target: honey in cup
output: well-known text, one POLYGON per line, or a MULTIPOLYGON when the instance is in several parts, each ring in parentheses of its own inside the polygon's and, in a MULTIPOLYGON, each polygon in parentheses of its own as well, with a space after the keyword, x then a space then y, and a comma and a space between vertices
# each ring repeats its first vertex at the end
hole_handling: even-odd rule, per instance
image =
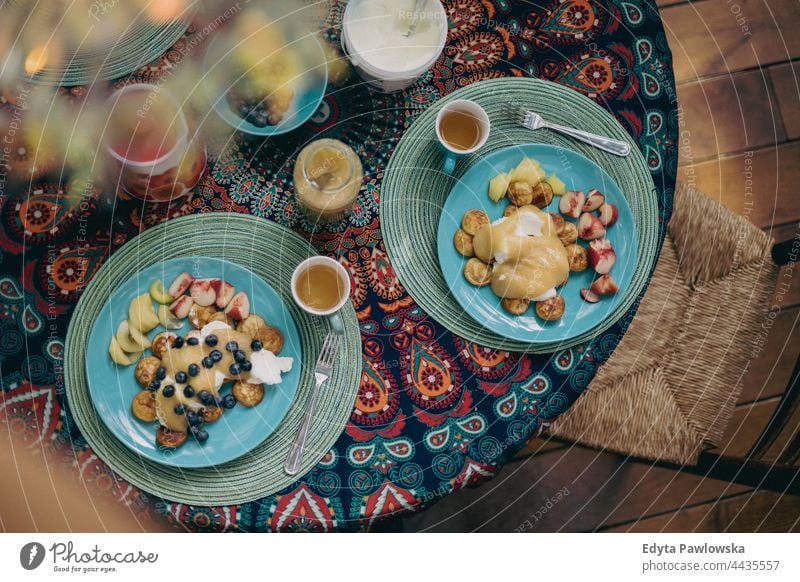
POLYGON ((440 133, 442 138, 451 149, 466 151, 474 147, 479 143, 481 136, 480 120, 470 113, 465 111, 455 109, 445 112, 440 121, 440 133))
POLYGON ((347 286, 335 265, 327 263, 319 262, 309 264, 299 272, 295 281, 294 288, 297 299, 308 309, 322 313, 327 312, 337 307, 341 302, 343 297, 347 292, 347 286))

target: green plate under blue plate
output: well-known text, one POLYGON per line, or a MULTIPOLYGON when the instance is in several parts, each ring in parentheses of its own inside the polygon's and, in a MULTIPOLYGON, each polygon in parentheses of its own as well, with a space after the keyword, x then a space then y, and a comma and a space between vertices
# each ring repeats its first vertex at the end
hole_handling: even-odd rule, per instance
MULTIPOLYGON (((99 416, 114 435, 124 444, 145 458, 168 465, 187 468, 207 467, 231 461, 250 451, 266 439, 283 419, 293 401, 301 375, 301 343, 295 322, 280 297, 271 286, 247 269, 228 261, 209 257, 188 257, 171 259, 151 265, 131 277, 112 292, 90 332, 87 353, 93 356, 86 359, 86 371, 90 395, 99 416), (120 322, 128 318, 128 307, 133 297, 147 292, 149 284, 160 278, 167 286, 184 270, 200 278, 220 277, 234 285, 237 291, 245 291, 251 302, 251 310, 282 331, 285 344, 279 355, 295 358, 292 370, 284 375, 281 384, 265 387, 265 398, 252 409, 239 405, 225 412, 219 420, 206 426, 210 438, 203 445, 191 438, 176 449, 166 449, 157 445, 154 435, 159 424, 140 422, 131 413, 131 400, 142 388, 134 378, 134 366, 117 366, 108 355, 108 345, 120 322)), ((188 322, 175 333, 184 334, 191 329, 188 322)), ((148 334, 151 338, 164 329, 160 326, 148 334)), ((229 390, 230 384, 222 388, 223 394, 229 390)))
MULTIPOLYGON (((538 344, 566 341, 590 331, 604 321, 614 310, 631 282, 637 261, 637 234, 633 217, 625 197, 615 182, 602 168, 579 153, 561 147, 539 144, 526 144, 497 150, 479 160, 468 169, 451 191, 443 208, 438 228, 438 255, 443 276, 453 295, 464 310, 480 324, 505 338, 538 344), (471 208, 483 209, 492 221, 502 217, 504 208, 510 203, 505 198, 495 204, 488 196, 488 181, 498 173, 511 171, 526 156, 539 161, 548 175, 554 174, 565 183, 566 189, 587 191, 593 187, 604 193, 608 202, 617 205, 619 212, 618 221, 608 229, 607 237, 618 256, 611 274, 621 289, 619 294, 604 297, 599 303, 589 304, 581 298, 579 290, 590 286, 594 276, 592 268, 580 273, 570 273, 569 282, 558 291, 565 298, 566 307, 564 316, 556 322, 545 322, 536 316, 532 305, 526 314, 515 316, 505 311, 489 286, 477 287, 467 282, 462 273, 467 259, 457 252, 453 244, 453 235, 460 226, 464 213, 471 208)), ((545 211, 558 212, 559 199, 556 195, 545 211)))

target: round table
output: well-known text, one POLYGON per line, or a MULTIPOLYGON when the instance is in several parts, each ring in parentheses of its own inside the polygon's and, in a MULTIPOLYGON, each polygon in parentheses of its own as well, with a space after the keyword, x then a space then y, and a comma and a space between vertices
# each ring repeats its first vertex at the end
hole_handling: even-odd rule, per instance
MULTIPOLYGON (((635 311, 590 343, 547 355, 526 355, 487 349, 453 335, 426 315, 401 287, 387 257, 380 229, 379 206, 382 174, 395 146, 416 115, 440 97, 473 82, 505 76, 534 76, 563 84, 601 103, 631 134, 645 156, 658 191, 662 228, 669 218, 677 165, 677 114, 670 53, 654 0, 548 0, 540 5, 504 0, 445 0, 450 31, 445 51, 418 83, 401 93, 385 95, 372 92, 356 78, 330 90, 312 120, 290 135, 263 141, 241 136, 208 169, 192 196, 165 206, 118 200, 113 214, 102 204, 99 190, 75 208, 64 203, 62 186, 42 176, 24 196, 7 196, 2 199, 0 357, 3 367, 0 415, 23 441, 75 466, 83 477, 141 512, 156 511, 194 530, 279 531, 357 529, 387 516, 418 511, 439 498, 491 478, 530 438, 538 435, 574 402, 618 343, 635 311), (63 386, 64 339, 71 313, 83 287, 112 252, 146 228, 176 216, 202 212, 245 212, 291 227, 350 270, 354 283, 352 298, 361 326, 363 353, 361 385, 350 420, 335 445, 310 472, 289 487, 267 498, 237 506, 194 507, 157 499, 119 479, 89 448, 72 421, 63 386), (298 209, 290 175, 297 150, 315 137, 336 137, 352 145, 363 161, 366 176, 354 212, 347 220, 315 233, 298 209)), ((168 53, 132 75, 135 80, 151 80, 181 61, 184 47, 197 32, 191 28, 168 53)), ((335 4, 328 16, 333 39, 343 6, 335 4)), ((67 98, 81 99, 82 87, 61 89, 67 98)))

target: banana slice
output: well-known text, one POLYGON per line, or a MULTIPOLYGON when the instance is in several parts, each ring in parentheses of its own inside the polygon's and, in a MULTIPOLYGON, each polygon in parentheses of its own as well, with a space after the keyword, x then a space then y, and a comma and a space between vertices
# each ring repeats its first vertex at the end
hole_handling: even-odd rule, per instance
POLYGON ((125 353, 116 338, 117 337, 112 337, 111 341, 109 345, 109 353, 113 361, 117 364, 123 366, 129 366, 132 362, 128 355, 125 353))
POLYGON ((168 304, 172 302, 174 298, 170 295, 164 287, 162 280, 156 280, 151 283, 148 291, 153 300, 154 300, 160 304, 168 304))
POLYGON ((141 345, 134 340, 129 331, 129 325, 127 320, 123 320, 119 325, 116 332, 115 337, 120 346, 125 352, 130 353, 139 352, 144 350, 146 346, 141 345))
POLYGON ((171 313, 168 305, 161 304, 157 311, 157 316, 161 325, 167 329, 178 329, 182 327, 182 322, 171 313))
POLYGON ((159 320, 153 306, 151 297, 148 292, 134 298, 129 306, 129 324, 131 328, 135 328, 144 333, 146 333, 153 329, 159 324, 159 320))

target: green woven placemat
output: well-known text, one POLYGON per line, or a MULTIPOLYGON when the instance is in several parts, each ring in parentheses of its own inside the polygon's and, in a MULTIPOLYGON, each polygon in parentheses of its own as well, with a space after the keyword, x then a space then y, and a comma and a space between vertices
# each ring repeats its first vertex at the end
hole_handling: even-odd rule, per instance
POLYGON ((38 84, 72 86, 92 83, 98 79, 109 80, 125 76, 155 60, 174 44, 185 32, 190 24, 188 18, 159 24, 141 18, 119 37, 109 44, 86 48, 67 49, 57 60, 32 77, 24 77, 38 84))
MULTIPOLYGON (((244 503, 270 494, 294 482, 299 476, 290 477, 283 472, 282 466, 301 421, 307 398, 314 383, 313 370, 322 339, 329 328, 327 320, 310 316, 295 306, 291 297, 290 278, 295 265, 317 252, 297 234, 272 222, 246 215, 215 213, 178 218, 152 228, 125 245, 102 267, 85 290, 71 319, 66 341, 65 378, 68 405, 83 436, 99 457, 127 481, 160 497, 189 504, 212 505, 244 503), (222 258, 246 267, 269 283, 282 297, 297 324, 302 346, 302 375, 295 399, 282 423, 264 442, 248 454, 225 464, 203 469, 181 469, 145 460, 119 442, 97 415, 89 396, 84 364, 86 357, 108 357, 108 353, 86 354, 86 345, 89 332, 101 309, 115 288, 142 268, 166 259, 199 255, 222 258)), ((345 327, 340 356, 331 381, 320 393, 301 474, 311 469, 332 446, 341 433, 350 414, 358 388, 361 369, 361 344, 355 311, 349 302, 342 312, 345 327)))
POLYGON ((389 257, 400 282, 419 305, 443 326, 467 339, 489 347, 533 353, 547 353, 583 342, 603 332, 623 316, 646 285, 658 250, 658 214, 657 195, 649 169, 636 144, 612 116, 588 98, 557 84, 536 79, 503 78, 479 82, 458 90, 429 108, 418 117, 401 139, 387 167, 381 191, 381 228, 389 257), (580 152, 606 170, 617 183, 626 197, 636 222, 638 235, 638 258, 633 280, 617 306, 603 323, 587 333, 563 342, 531 344, 504 338, 475 320, 464 311, 451 294, 438 264, 437 233, 441 211, 448 194, 458 179, 479 157, 501 148, 525 143, 551 144, 580 152), (441 172, 442 157, 435 136, 435 116, 444 104, 455 99, 475 100, 488 112, 492 125, 491 135, 486 145, 478 152, 461 160, 452 177, 441 172), (550 130, 531 131, 517 125, 500 110, 504 103, 518 104, 542 114, 547 120, 627 141, 632 145, 633 153, 625 158, 614 156, 550 130))

